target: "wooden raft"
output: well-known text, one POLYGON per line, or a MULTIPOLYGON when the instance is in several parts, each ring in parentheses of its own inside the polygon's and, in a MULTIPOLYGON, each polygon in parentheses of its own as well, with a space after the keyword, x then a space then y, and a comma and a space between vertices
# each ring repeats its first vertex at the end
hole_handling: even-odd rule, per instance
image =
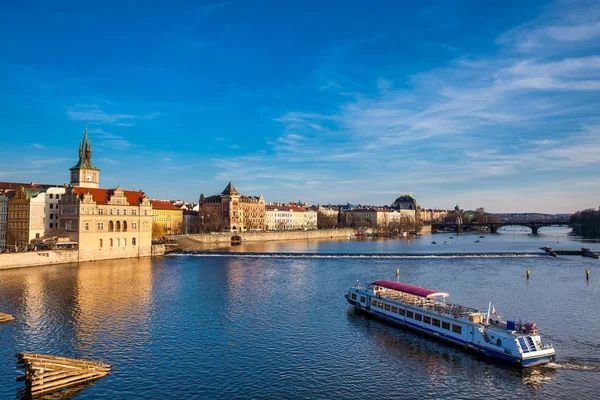
POLYGON ((5 323, 11 321, 15 319, 12 315, 0 313, 0 324, 3 323, 5 323))
POLYGON ((17 353, 17 368, 25 368, 25 375, 17 378, 17 380, 26 380, 26 389, 34 396, 100 379, 110 373, 110 366, 101 362, 96 362, 60 357, 26 353, 17 353))

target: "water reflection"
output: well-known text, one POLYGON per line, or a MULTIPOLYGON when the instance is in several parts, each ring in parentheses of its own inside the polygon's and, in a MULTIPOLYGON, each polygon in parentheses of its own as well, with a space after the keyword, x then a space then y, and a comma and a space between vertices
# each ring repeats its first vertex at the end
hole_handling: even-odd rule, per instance
POLYGON ((73 312, 79 343, 84 349, 98 342, 99 337, 107 335, 110 342, 118 342, 124 345, 135 344, 132 340, 136 335, 130 333, 143 331, 147 326, 150 314, 153 283, 152 263, 150 258, 104 261, 100 263, 85 263, 78 268, 76 285, 77 289, 76 306, 73 312))
POLYGON ((9 302, 10 313, 20 316, 15 322, 14 339, 19 350, 43 353, 48 352, 65 356, 83 356, 95 346, 101 346, 100 336, 106 340, 106 336, 125 345, 132 341, 131 331, 137 331, 147 322, 152 291, 152 271, 150 259, 118 260, 69 265, 29 268, 4 271, 0 276, 0 295, 9 302))

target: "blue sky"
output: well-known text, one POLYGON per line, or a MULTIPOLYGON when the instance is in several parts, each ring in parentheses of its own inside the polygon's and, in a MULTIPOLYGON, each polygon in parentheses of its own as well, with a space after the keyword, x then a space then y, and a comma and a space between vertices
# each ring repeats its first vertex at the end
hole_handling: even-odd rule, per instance
POLYGON ((101 2, 6 2, 0 8, 0 180, 65 184, 75 162, 86 119, 93 147, 93 161, 101 171, 101 186, 142 189, 151 197, 197 201, 199 194, 219 193, 231 179, 242 193, 265 196, 266 201, 305 201, 311 203, 389 204, 401 193, 411 192, 424 207, 452 208, 457 203, 464 208, 484 207, 491 212, 570 212, 600 205, 600 3, 580 1, 546 2, 533 1, 377 2, 320 1, 284 2, 191 2, 109 1, 101 2))

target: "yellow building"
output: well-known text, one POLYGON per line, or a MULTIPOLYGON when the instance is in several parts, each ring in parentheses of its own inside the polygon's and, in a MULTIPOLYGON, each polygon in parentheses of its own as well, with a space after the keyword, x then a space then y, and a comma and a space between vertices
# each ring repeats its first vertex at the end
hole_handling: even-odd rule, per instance
POLYGON ((70 240, 77 243, 80 261, 147 256, 151 256, 152 246, 151 230, 152 226, 152 207, 150 201, 142 191, 127 191, 120 188, 110 189, 98 188, 99 170, 92 165, 91 160, 92 154, 86 128, 83 140, 80 145, 79 154, 79 162, 71 170, 71 184, 65 188, 65 193, 60 197, 58 220, 58 235, 68 236, 70 240))
POLYGON ((152 224, 158 226, 162 229, 153 229, 154 233, 161 231, 164 235, 175 234, 179 234, 182 232, 183 222, 183 209, 180 208, 167 201, 155 200, 150 200, 152 207, 152 224))
POLYGON ((89 260, 150 256, 151 252, 152 208, 148 198, 141 192, 124 190, 119 187, 114 189, 88 188, 68 186, 60 202, 59 233, 67 236, 73 241, 78 243, 80 261, 89 260))

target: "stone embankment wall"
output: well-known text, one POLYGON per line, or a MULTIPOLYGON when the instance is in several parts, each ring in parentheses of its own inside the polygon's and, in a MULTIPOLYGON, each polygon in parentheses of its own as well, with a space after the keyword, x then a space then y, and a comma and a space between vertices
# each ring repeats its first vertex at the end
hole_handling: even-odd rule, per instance
POLYGON ((241 237, 241 242, 256 242, 265 241, 288 240, 322 239, 329 238, 345 238, 356 233, 355 229, 333 229, 329 230, 287 231, 263 232, 259 232, 251 233, 247 232, 235 233, 231 232, 214 234, 195 234, 174 236, 173 238, 178 241, 184 238, 192 239, 197 242, 202 243, 220 243, 227 244, 231 243, 232 237, 237 236, 241 237))
POLYGON ((153 245, 142 248, 138 253, 129 254, 116 252, 107 253, 107 256, 101 258, 97 257, 90 257, 85 251, 81 254, 77 249, 69 250, 36 251, 12 253, 0 253, 0 270, 5 269, 57 264, 74 263, 88 261, 113 259, 122 258, 134 258, 148 256, 154 256, 165 255, 165 245, 153 245))
POLYGON ((4 269, 46 265, 69 263, 75 263, 79 261, 78 250, 54 250, 52 251, 38 251, 14 253, 4 253, 0 254, 0 270, 4 269))

